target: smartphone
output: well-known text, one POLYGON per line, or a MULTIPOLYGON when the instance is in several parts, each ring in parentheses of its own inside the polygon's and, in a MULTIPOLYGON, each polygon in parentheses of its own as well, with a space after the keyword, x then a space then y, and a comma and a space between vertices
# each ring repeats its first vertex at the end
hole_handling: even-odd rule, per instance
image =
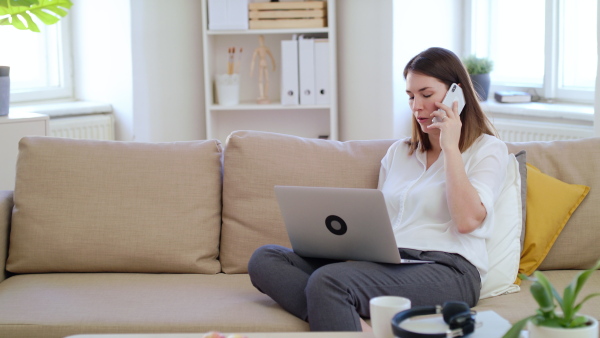
MULTIPOLYGON (((453 83, 450 87, 443 100, 442 103, 452 108, 453 102, 458 100, 458 110, 459 116, 464 108, 465 104, 465 100, 462 88, 455 83, 453 83)), ((437 122, 441 120, 434 116, 433 122, 437 122)))

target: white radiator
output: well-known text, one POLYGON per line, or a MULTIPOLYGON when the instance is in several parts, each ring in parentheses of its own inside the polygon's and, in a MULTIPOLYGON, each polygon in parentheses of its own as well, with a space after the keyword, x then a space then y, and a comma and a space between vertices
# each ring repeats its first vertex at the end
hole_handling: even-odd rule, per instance
POLYGON ((93 115, 88 115, 69 117, 51 118, 49 122, 50 136, 57 137, 81 139, 106 140, 115 140, 114 123, 114 118, 112 114, 91 114, 93 115))
POLYGON ((592 126, 566 125, 555 123, 535 122, 518 120, 494 119, 493 123, 502 141, 513 142, 542 141, 565 140, 592 137, 594 136, 594 130, 592 126))

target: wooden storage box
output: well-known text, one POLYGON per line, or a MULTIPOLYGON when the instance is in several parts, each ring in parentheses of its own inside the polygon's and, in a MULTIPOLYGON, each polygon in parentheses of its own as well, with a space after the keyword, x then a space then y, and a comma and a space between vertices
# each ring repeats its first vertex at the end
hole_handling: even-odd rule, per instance
POLYGON ((325 1, 298 1, 294 2, 276 2, 254 3, 249 3, 249 29, 275 29, 298 28, 316 28, 327 27, 327 10, 325 1))

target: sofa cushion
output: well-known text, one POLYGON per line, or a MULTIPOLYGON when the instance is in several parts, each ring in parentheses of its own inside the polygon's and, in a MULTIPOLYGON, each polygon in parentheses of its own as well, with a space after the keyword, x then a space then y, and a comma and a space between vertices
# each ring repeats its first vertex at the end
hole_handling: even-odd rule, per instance
POLYGON ((146 272, 169 273, 218 273, 221 266, 217 260, 220 230, 221 194, 221 147, 219 141, 204 141, 161 143, 146 143, 80 140, 39 137, 29 137, 21 140, 19 146, 12 226, 7 270, 16 273, 75 272, 146 272))
POLYGON ((247 273, 247 262, 256 248, 266 244, 275 244, 291 247, 273 190, 275 185, 318 186, 368 188, 377 188, 378 178, 381 161, 393 140, 350 141, 346 142, 303 138, 294 136, 263 132, 239 131, 229 135, 224 154, 223 205, 223 221, 220 260, 225 273, 247 273))
POLYGON ((507 173, 503 187, 494 206, 494 217, 495 221, 492 235, 485 241, 489 260, 489 271, 482 285, 480 299, 486 298, 519 291, 519 286, 514 284, 518 273, 521 249, 520 240, 522 230, 521 187, 522 182, 517 159, 511 153, 507 167, 507 173))
POLYGON ((525 149, 527 153, 527 162, 532 164, 546 174, 566 183, 584 185, 591 188, 587 196, 572 215, 539 268, 539 270, 572 269, 585 269, 593 266, 600 255, 600 248, 597 244, 598 222, 598 205, 600 205, 600 159, 600 138, 588 138, 584 139, 544 142, 538 142, 506 143, 510 152, 517 152, 525 149))
POLYGON ((586 186, 574 184, 567 184, 543 173, 532 165, 528 164, 528 196, 527 231, 523 249, 521 256, 519 272, 530 276, 539 266, 550 250, 571 216, 589 192, 590 188, 586 186))
POLYGON ((518 162, 521 186, 521 193, 520 197, 521 202, 522 224, 522 228, 520 240, 521 251, 524 244, 525 237, 526 217, 526 209, 527 187, 527 172, 526 151, 522 150, 514 154, 518 162))
POLYGON ((193 332, 198 333, 216 330, 223 332, 253 332, 308 331, 308 324, 285 311, 266 295, 262 294, 253 287, 247 274, 234 275, 170 274, 76 273, 62 274, 35 274, 14 276, 0 284, 0 337, 18 338, 23 337, 63 337, 76 334, 111 333, 172 333, 193 332))

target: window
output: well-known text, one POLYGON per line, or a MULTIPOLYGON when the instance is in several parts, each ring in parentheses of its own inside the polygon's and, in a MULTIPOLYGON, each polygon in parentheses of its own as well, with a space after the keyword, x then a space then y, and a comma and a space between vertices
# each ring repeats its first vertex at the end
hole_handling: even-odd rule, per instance
POLYGON ((69 41, 69 17, 67 16, 57 23, 52 25, 39 24, 40 33, 24 30, 19 30, 11 26, 0 26, 0 41, 2 41, 2 48, 0 52, 0 65, 10 66, 11 96, 11 102, 16 102, 41 100, 73 97, 71 69, 71 59, 69 41))
POLYGON ((597 64, 597 0, 527 0, 470 0, 470 19, 467 30, 467 51, 478 56, 489 56, 494 62, 494 70, 491 74, 493 90, 507 89, 528 91, 536 97, 549 101, 554 100, 589 103, 593 102, 597 64))

